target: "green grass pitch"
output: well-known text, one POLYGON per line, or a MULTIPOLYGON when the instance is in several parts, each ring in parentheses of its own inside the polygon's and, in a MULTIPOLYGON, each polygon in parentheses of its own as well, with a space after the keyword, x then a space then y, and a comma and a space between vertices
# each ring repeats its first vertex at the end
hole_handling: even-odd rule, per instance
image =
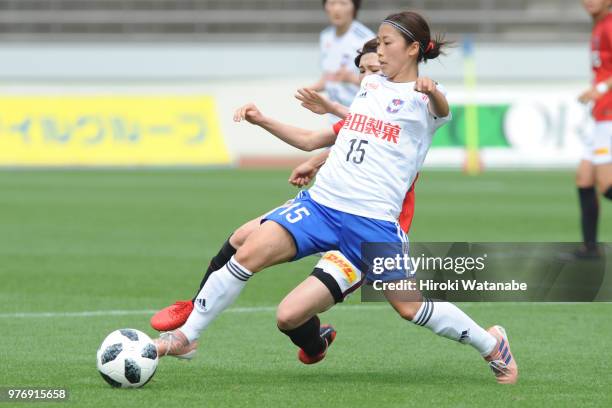
MULTIPOLYGON (((611 368, 612 304, 463 304, 464 309, 483 326, 499 323, 507 328, 521 372, 519 384, 509 387, 498 386, 485 363, 473 349, 434 336, 430 332, 401 320, 384 304, 359 305, 359 296, 323 315, 322 321, 334 323, 339 337, 322 364, 303 366, 296 359, 296 348, 276 329, 274 308, 285 294, 310 272, 314 258, 275 267, 253 278, 233 309, 221 316, 201 338, 200 353, 192 363, 163 358, 151 383, 139 390, 116 390, 104 383, 95 368, 95 351, 106 334, 120 327, 134 327, 153 335, 146 312, 192 296, 207 262, 235 227, 294 196, 296 190, 286 184, 288 171, 225 170, 81 171, 0 171, 0 386, 64 387, 70 390, 70 401, 51 406, 120 407, 287 407, 532 406, 612 406, 612 372, 611 368), (68 313, 101 310, 99 315, 77 316, 68 313), (134 312, 130 314, 108 315, 109 310, 134 312), (14 313, 53 313, 49 316, 14 313)), ((453 172, 425 171, 417 185, 417 204, 411 239, 423 241, 575 241, 579 240, 577 201, 572 172, 488 172, 476 178, 453 172)), ((612 241, 612 218, 607 203, 602 202, 601 241, 612 241)))

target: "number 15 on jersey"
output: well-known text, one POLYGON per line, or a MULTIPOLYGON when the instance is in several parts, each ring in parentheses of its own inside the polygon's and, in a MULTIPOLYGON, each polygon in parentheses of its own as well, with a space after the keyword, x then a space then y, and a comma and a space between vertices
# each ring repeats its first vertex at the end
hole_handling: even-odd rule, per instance
POLYGON ((291 223, 295 223, 300 221, 305 216, 310 216, 310 213, 306 207, 302 206, 300 207, 301 203, 296 203, 286 208, 286 209, 279 213, 279 215, 285 215, 286 220, 291 223))

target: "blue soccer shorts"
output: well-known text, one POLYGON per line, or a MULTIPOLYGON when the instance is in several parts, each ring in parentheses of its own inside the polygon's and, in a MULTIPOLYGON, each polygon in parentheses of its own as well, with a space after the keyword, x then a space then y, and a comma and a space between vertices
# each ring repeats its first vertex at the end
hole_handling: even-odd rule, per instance
MULTIPOLYGON (((381 255, 392 257, 398 252, 397 247, 407 254, 408 239, 397 222, 374 219, 343 212, 320 204, 313 200, 307 191, 301 191, 290 205, 278 208, 265 216, 262 222, 273 221, 284 227, 293 237, 297 252, 293 260, 297 260, 307 256, 332 250, 338 250, 354 265, 366 273, 366 281, 371 282, 375 280, 390 281, 405 279, 410 276, 410 269, 398 268, 377 274, 373 272, 369 261, 363 259, 362 249, 364 244, 372 243, 382 243, 389 244, 388 250, 381 250, 381 255)), ((380 244, 375 248, 381 248, 380 244)))

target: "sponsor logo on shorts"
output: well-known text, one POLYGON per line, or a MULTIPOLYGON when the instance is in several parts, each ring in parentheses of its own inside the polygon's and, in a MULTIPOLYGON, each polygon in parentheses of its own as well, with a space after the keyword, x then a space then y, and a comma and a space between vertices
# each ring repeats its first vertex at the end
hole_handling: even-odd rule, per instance
POLYGON ((323 259, 332 263, 337 266, 342 273, 346 276, 349 282, 352 283, 356 281, 357 277, 356 271, 349 262, 335 254, 331 253, 328 253, 324 255, 323 259))
POLYGON ((609 154, 609 149, 607 148, 599 148, 595 150, 595 154, 598 155, 604 155, 609 154))

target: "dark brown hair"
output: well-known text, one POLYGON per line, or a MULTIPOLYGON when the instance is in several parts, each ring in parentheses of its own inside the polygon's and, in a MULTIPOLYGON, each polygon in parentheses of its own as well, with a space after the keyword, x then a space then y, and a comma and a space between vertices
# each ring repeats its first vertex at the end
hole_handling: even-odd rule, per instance
MULTIPOLYGON (((351 0, 354 6, 354 11, 353 18, 356 18, 361 5, 361 0, 351 0)), ((327 1, 327 0, 322 0, 322 3, 324 7, 327 1)))
POLYGON ((443 53, 443 49, 451 44, 444 40, 444 36, 438 34, 433 39, 431 33, 430 28, 426 20, 418 13, 408 11, 390 15, 382 22, 392 25, 404 38, 409 45, 415 42, 419 42, 419 50, 418 62, 436 58, 443 53))
POLYGON ((378 42, 376 38, 375 38, 368 41, 363 45, 362 49, 358 51, 358 55, 355 58, 354 62, 356 67, 359 68, 361 58, 364 54, 373 53, 377 53, 377 48, 378 42))

